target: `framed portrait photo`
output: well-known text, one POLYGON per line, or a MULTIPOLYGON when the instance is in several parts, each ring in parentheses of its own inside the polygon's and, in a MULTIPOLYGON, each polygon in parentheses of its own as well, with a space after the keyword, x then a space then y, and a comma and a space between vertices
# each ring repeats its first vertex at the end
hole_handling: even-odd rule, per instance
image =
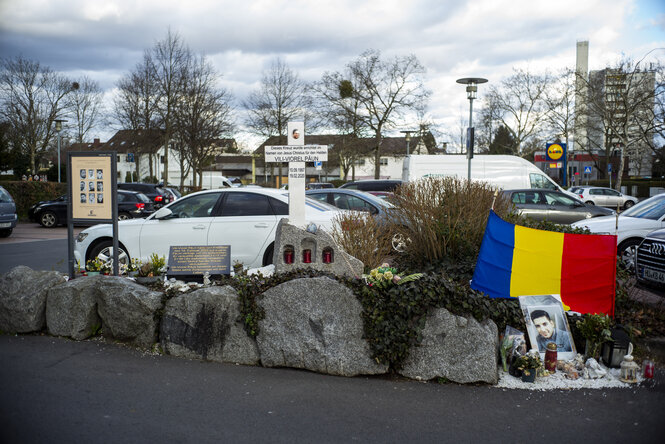
POLYGON ((537 349, 543 360, 548 342, 554 342, 557 346, 557 359, 569 360, 574 358, 577 353, 568 322, 561 301, 560 295, 536 295, 532 296, 519 296, 520 305, 525 321, 530 342, 533 349, 537 349))

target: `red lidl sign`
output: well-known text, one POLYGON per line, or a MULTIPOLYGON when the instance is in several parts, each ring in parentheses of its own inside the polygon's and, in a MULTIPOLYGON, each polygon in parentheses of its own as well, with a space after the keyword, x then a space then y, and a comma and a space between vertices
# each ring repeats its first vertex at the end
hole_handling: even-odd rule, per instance
POLYGON ((566 144, 551 143, 553 144, 547 144, 546 155, 547 160, 556 161, 562 158, 565 152, 566 144))

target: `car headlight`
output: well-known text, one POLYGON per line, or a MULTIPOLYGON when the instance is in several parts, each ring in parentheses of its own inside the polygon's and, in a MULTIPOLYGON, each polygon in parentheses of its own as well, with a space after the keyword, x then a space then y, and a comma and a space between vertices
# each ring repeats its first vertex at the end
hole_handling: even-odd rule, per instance
POLYGON ((83 242, 84 240, 88 235, 88 233, 84 232, 80 232, 77 237, 77 242, 83 242))

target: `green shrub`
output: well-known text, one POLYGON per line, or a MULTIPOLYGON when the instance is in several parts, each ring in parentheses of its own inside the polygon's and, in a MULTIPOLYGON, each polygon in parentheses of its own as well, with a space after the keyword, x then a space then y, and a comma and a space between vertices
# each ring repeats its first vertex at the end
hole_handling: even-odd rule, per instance
POLYGON ((511 207, 508 201, 500 194, 495 198, 495 189, 482 182, 473 182, 450 177, 446 178, 429 178, 405 184, 398 189, 395 195, 396 208, 392 211, 394 230, 410 240, 405 246, 404 256, 413 266, 418 267, 440 262, 445 258, 459 259, 477 254, 484 232, 488 214, 493 202, 495 211, 502 216, 508 214, 511 207))
POLYGON ((2 186, 8 191, 15 201, 18 215, 20 220, 26 220, 28 209, 34 204, 40 201, 55 199, 67 193, 66 183, 30 181, 12 181, 10 182, 2 182, 2 186))

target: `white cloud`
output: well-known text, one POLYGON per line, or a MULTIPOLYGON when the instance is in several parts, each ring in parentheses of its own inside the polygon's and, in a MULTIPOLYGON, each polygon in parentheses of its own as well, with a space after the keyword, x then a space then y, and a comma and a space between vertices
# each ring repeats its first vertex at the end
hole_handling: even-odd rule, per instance
POLYGON ((662 9, 656 14, 653 0, 486 0, 461 2, 454 0, 326 0, 313 2, 305 0, 199 0, 192 2, 168 0, 22 0, 19 7, 9 0, 0 0, 0 57, 22 55, 67 73, 86 73, 108 89, 141 59, 143 51, 165 36, 168 28, 178 32, 194 51, 206 54, 223 75, 222 84, 230 90, 240 103, 260 81, 261 73, 276 57, 280 57, 305 80, 317 80, 324 71, 343 70, 347 63, 368 48, 380 49, 386 57, 415 53, 427 70, 428 86, 432 91, 430 116, 435 120, 454 127, 468 105, 463 88, 454 79, 470 76, 487 77, 492 85, 510 74, 513 67, 529 67, 534 70, 556 70, 574 65, 576 40, 590 39, 590 67, 597 70, 624 53, 638 58, 654 47, 665 47, 662 32, 665 22, 662 9))

